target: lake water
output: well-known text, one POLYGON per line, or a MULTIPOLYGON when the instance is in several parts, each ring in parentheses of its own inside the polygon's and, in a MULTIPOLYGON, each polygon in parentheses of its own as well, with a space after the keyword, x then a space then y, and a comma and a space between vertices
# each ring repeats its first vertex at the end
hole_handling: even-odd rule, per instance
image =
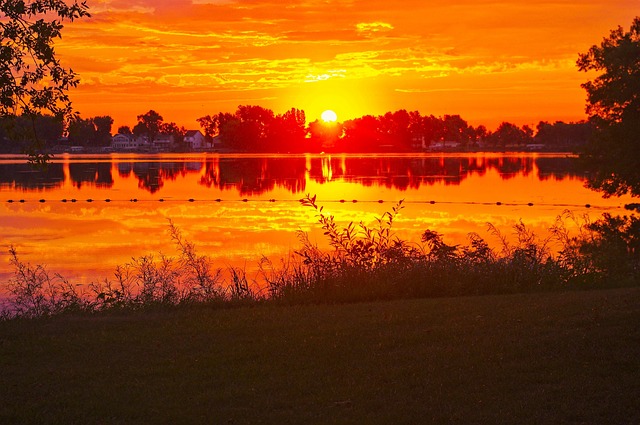
POLYGON ((403 198, 405 207, 394 225, 398 236, 418 242, 424 229, 438 230, 450 243, 465 243, 468 232, 476 232, 490 241, 498 241, 487 232, 487 222, 493 223, 505 234, 512 233, 512 226, 520 220, 543 236, 557 217, 568 209, 578 216, 587 213, 595 220, 605 211, 622 214, 630 198, 605 199, 584 187, 585 175, 576 158, 565 154, 472 154, 346 155, 322 155, 274 156, 197 154, 181 155, 152 155, 60 156, 55 159, 46 172, 34 171, 20 158, 0 157, 0 282, 6 282, 11 276, 8 249, 13 245, 23 261, 44 265, 74 282, 85 283, 112 276, 116 266, 138 256, 153 253, 176 254, 168 233, 168 223, 171 219, 187 239, 195 243, 199 253, 210 255, 220 267, 234 265, 253 271, 263 255, 276 262, 300 246, 296 231, 308 232, 312 240, 326 246, 313 211, 298 201, 307 193, 317 196, 318 202, 343 225, 350 221, 370 223, 403 198))

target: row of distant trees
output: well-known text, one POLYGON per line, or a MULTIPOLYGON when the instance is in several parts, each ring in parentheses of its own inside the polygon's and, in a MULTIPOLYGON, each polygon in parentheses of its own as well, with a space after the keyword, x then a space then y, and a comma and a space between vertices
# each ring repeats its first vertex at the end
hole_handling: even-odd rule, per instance
POLYGON ((179 126, 174 122, 165 122, 163 116, 154 110, 151 110, 146 113, 137 116, 137 124, 132 129, 128 126, 122 126, 118 128, 118 134, 130 135, 134 137, 145 137, 151 143, 159 138, 159 136, 172 136, 175 144, 179 146, 183 143, 187 130, 184 126, 179 126))
POLYGON ((20 152, 36 140, 42 145, 49 148, 62 143, 77 146, 91 146, 96 147, 109 146, 111 142, 113 119, 109 116, 99 116, 86 119, 78 118, 71 121, 65 129, 62 119, 49 115, 37 115, 33 116, 23 115, 21 116, 5 116, 0 119, 0 152, 20 152), (62 140, 65 135, 68 141, 62 140))
POLYGON ((502 122, 494 132, 490 131, 483 125, 474 127, 458 115, 424 116, 416 111, 399 110, 378 116, 368 115, 341 123, 324 122, 316 120, 306 125, 304 111, 293 108, 281 115, 276 115, 271 110, 258 106, 244 106, 240 105, 234 114, 224 113, 203 116, 197 120, 208 138, 218 137, 223 145, 229 149, 238 151, 315 152, 328 148, 343 152, 408 151, 429 147, 437 148, 448 142, 455 142, 462 148, 471 148, 479 145, 499 149, 536 143, 555 148, 576 148, 588 142, 593 127, 587 122, 570 123, 558 122, 552 123, 540 121, 535 130, 526 125, 521 127, 507 122, 502 122))
MULTIPOLYGON (((183 127, 179 127, 175 122, 165 122, 163 117, 157 111, 151 110, 146 113, 137 116, 137 124, 132 128, 128 126, 122 126, 118 128, 117 133, 124 134, 139 138, 144 137, 151 143, 159 138, 159 136, 172 136, 175 143, 179 146, 183 141, 187 130, 183 127)), ((109 146, 112 138, 112 127, 114 120, 109 116, 100 116, 87 119, 80 119, 71 122, 68 128, 68 140, 71 145, 100 147, 109 146)))
MULTIPOLYGON (((483 148, 504 149, 532 144, 541 144, 550 149, 575 149, 586 144, 593 130, 592 125, 585 121, 572 123, 540 121, 535 129, 525 125, 521 127, 509 122, 502 122, 495 131, 488 130, 484 125, 472 126, 459 115, 446 115, 439 117, 401 110, 378 116, 367 115, 340 123, 316 120, 307 124, 304 110, 293 108, 282 114, 276 114, 271 110, 260 106, 240 105, 234 113, 222 112, 196 119, 209 142, 217 138, 220 145, 231 151, 260 152, 320 152, 324 149, 345 152, 408 151, 425 148, 440 149, 453 142, 463 149, 483 148)), ((11 147, 15 149, 35 138, 44 142, 50 147, 59 143, 64 134, 68 138, 66 144, 89 147, 104 147, 110 145, 114 120, 109 115, 72 120, 65 130, 61 120, 41 114, 35 120, 30 117, 4 117, 0 122, 0 139, 5 139, 5 153, 11 147)), ((183 143, 187 129, 172 122, 165 122, 161 114, 151 110, 138 116, 134 127, 122 126, 117 129, 117 133, 146 138, 150 143, 162 136, 171 136, 177 148, 183 143)))
MULTIPOLYGON (((48 115, 25 116, 5 116, 0 119, 0 152, 20 152, 23 147, 27 146, 36 140, 50 148, 59 144, 66 144, 74 146, 95 147, 106 147, 111 145, 114 119, 110 116, 98 116, 84 119, 79 117, 70 121, 67 127, 64 127, 62 119, 48 115)), ((173 122, 165 122, 162 116, 151 109, 150 111, 137 117, 137 123, 132 129, 128 126, 122 126, 117 129, 118 133, 131 135, 133 137, 146 137, 149 142, 153 142, 161 135, 170 135, 178 146, 183 142, 187 130, 173 122)))
POLYGON ((368 115, 341 123, 333 123, 316 120, 305 126, 304 111, 292 109, 281 115, 274 115, 272 111, 256 106, 240 106, 235 114, 223 113, 202 117, 198 119, 206 135, 219 137, 223 145, 232 150, 294 152, 312 152, 330 148, 344 152, 408 151, 429 147, 437 149, 449 142, 457 143, 460 148, 486 147, 499 149, 530 144, 540 144, 552 148, 577 148, 586 144, 593 130, 592 125, 584 121, 572 123, 540 121, 535 130, 526 125, 521 127, 509 122, 502 122, 495 131, 488 130, 484 125, 472 126, 458 115, 445 115, 439 118, 433 115, 423 116, 417 111, 400 110, 377 116, 368 115))

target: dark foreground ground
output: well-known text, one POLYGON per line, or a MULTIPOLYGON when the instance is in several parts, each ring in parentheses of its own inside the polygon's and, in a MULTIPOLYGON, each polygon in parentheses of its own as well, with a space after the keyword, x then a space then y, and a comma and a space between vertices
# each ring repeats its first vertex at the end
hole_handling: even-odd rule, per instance
POLYGON ((167 312, 85 318, 64 317, 46 321, 0 323, 0 424, 133 424, 142 423, 283 424, 411 424, 432 423, 493 424, 640 424, 640 288, 577 292, 419 300, 330 306, 260 307, 226 310, 195 309, 167 312))

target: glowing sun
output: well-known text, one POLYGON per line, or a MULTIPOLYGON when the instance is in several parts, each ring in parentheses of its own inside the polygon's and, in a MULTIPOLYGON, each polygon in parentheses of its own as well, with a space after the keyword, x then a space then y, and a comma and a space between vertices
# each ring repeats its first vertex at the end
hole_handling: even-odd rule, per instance
POLYGON ((330 110, 324 110, 326 111, 322 112, 321 117, 324 122, 333 122, 337 121, 337 115, 334 111, 330 110))

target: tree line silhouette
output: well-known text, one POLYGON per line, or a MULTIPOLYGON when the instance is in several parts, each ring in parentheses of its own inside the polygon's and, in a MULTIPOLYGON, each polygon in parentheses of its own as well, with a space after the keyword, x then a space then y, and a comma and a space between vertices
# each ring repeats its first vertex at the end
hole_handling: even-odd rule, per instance
POLYGON ((552 123, 540 120, 535 130, 526 125, 520 127, 510 122, 502 122, 495 131, 489 131, 485 125, 472 126, 459 115, 445 115, 441 117, 422 115, 417 111, 409 112, 403 109, 378 116, 368 115, 342 122, 325 122, 317 119, 306 125, 305 112, 294 107, 280 116, 261 106, 240 105, 234 114, 221 112, 214 115, 207 115, 197 119, 209 140, 218 137, 222 146, 233 151, 262 152, 383 152, 387 151, 404 152, 429 149, 438 150, 453 146, 461 150, 485 148, 504 150, 508 148, 521 148, 529 144, 539 144, 551 149, 577 149, 586 144, 593 130, 591 124, 585 121, 567 123, 559 121, 552 123))
MULTIPOLYGON (((427 150, 520 150, 529 145, 536 144, 547 150, 578 150, 587 143, 593 130, 592 124, 584 121, 567 123, 540 121, 534 129, 527 125, 521 126, 503 121, 493 132, 482 125, 472 126, 459 115, 422 115, 417 111, 409 112, 403 109, 378 116, 368 115, 342 122, 325 122, 318 119, 307 124, 304 110, 292 108, 282 114, 275 114, 272 110, 254 105, 240 105, 234 113, 224 112, 200 117, 196 120, 208 141, 222 151, 237 152, 311 153, 326 152, 405 152, 427 150)), ((54 151, 61 145, 81 146, 96 149, 110 146, 113 118, 107 115, 74 120, 65 128, 61 120, 52 116, 40 115, 36 118, 20 116, 6 116, 0 119, 0 153, 18 153, 35 138, 54 151)), ((120 126, 116 133, 143 139, 150 143, 161 137, 171 138, 174 152, 188 149, 183 143, 187 129, 172 122, 165 122, 161 113, 152 110, 137 116, 136 126, 120 126)))

